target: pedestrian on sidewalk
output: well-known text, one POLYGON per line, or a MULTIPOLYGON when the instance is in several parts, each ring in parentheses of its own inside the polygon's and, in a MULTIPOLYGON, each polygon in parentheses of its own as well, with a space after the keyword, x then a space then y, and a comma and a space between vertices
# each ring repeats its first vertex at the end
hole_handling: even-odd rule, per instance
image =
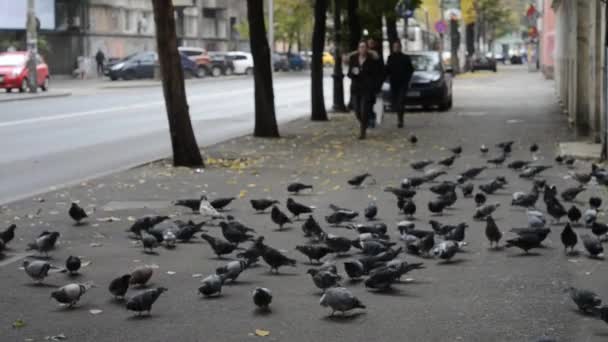
POLYGON ((383 71, 379 66, 377 59, 379 58, 377 54, 370 52, 367 41, 363 40, 359 43, 357 53, 353 54, 349 57, 349 67, 347 76, 351 79, 351 97, 356 116, 360 124, 360 132, 359 139, 365 139, 373 104, 373 100, 377 92, 379 80, 383 78, 383 71))
POLYGON ((390 56, 388 58, 385 69, 386 77, 389 80, 391 93, 391 103, 392 109, 396 112, 398 119, 398 127, 401 128, 404 126, 404 116, 407 94, 412 76, 413 76, 414 70, 410 57, 402 52, 402 47, 400 41, 398 40, 392 43, 390 56))
POLYGON ((97 72, 100 76, 104 74, 104 64, 106 59, 105 54, 100 50, 102 49, 98 49, 98 51, 95 57, 97 65, 97 72))

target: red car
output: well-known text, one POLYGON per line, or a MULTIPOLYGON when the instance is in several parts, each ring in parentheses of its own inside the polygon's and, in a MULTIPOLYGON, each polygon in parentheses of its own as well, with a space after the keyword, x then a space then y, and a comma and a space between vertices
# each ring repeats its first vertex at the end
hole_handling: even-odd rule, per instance
MULTIPOLYGON (((0 88, 4 88, 7 92, 11 92, 14 89, 19 89, 19 92, 23 92, 27 91, 29 86, 28 79, 28 71, 27 67, 28 57, 28 52, 18 51, 16 52, 12 52, 0 53, 0 88)), ((49 87, 49 70, 47 65, 39 54, 37 57, 37 81, 38 85, 43 91, 47 91, 49 87)))

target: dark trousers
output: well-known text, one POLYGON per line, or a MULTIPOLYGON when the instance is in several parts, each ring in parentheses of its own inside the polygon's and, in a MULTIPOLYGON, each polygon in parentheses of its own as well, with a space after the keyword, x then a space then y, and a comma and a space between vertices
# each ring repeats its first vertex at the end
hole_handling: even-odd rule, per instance
POLYGON ((356 116, 360 124, 360 138, 365 138, 366 132, 368 125, 373 106, 373 101, 375 98, 372 93, 363 92, 355 94, 356 93, 351 94, 352 101, 356 116))
POLYGON ((98 62, 97 63, 97 71, 98 75, 103 75, 104 73, 104 65, 102 61, 102 63, 98 62))
POLYGON ((402 82, 404 83, 391 84, 391 104, 393 111, 397 112, 398 120, 398 124, 403 124, 405 108, 407 96, 408 86, 409 82, 402 82))

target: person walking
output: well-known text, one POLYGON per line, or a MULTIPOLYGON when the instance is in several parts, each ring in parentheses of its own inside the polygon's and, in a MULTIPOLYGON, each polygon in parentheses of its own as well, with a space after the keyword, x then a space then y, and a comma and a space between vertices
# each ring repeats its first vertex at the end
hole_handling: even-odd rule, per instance
POLYGON ((95 57, 97 65, 97 71, 98 75, 102 75, 105 73, 104 72, 105 54, 100 50, 102 49, 98 49, 98 52, 97 52, 95 57))
POLYGON ((372 111, 373 101, 377 92, 379 79, 382 79, 383 71, 378 67, 379 63, 377 62, 378 56, 370 52, 367 41, 360 41, 357 52, 349 57, 349 67, 347 76, 351 79, 351 97, 356 116, 360 124, 360 132, 359 139, 365 139, 367 130, 369 123, 369 118, 372 111))
MULTIPOLYGON (((384 70, 385 67, 381 49, 382 49, 381 44, 377 43, 379 42, 373 38, 368 38, 368 45, 370 54, 374 57, 373 60, 379 65, 375 66, 380 70, 384 70)), ((376 92, 372 99, 372 109, 368 118, 369 122, 369 128, 375 128, 376 122, 377 113, 374 111, 374 107, 377 101, 377 94, 381 92, 382 82, 379 82, 377 86, 376 92)), ((377 80, 383 81, 382 76, 377 80)))
POLYGON ((403 129, 404 123, 404 114, 407 95, 410 82, 414 72, 414 68, 411 61, 410 57, 402 52, 402 47, 399 40, 392 42, 391 53, 388 58, 385 69, 386 76, 389 80, 391 92, 391 104, 393 111, 397 112, 398 122, 398 127, 403 129))

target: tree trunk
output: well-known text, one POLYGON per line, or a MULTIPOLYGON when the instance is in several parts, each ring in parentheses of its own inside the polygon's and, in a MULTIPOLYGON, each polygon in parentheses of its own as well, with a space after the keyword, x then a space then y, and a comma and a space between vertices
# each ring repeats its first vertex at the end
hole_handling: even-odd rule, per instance
POLYGON ((163 88, 172 146, 174 166, 185 166, 189 167, 204 166, 200 151, 195 138, 189 114, 189 108, 187 103, 181 59, 177 47, 177 43, 174 10, 171 0, 153 0, 154 16, 159 59, 163 88))
POLYGON ((270 50, 269 43, 267 38, 264 20, 264 12, 263 1, 257 0, 247 0, 247 7, 251 50, 254 62, 255 113, 255 125, 253 135, 257 137, 280 137, 275 113, 274 97, 270 50))
POLYGON ((314 23, 312 45, 311 81, 311 97, 312 107, 311 120, 316 121, 327 121, 328 118, 325 106, 325 101, 323 87, 323 70, 322 57, 325 43, 326 25, 326 17, 328 4, 328 0, 316 0, 314 7, 314 23))
POLYGON ((394 15, 385 15, 386 23, 386 29, 388 41, 391 48, 392 50, 392 45, 394 42, 399 40, 397 28, 396 19, 394 15))
POLYGON ((361 38, 362 30, 358 10, 358 0, 347 0, 347 12, 349 28, 349 48, 350 52, 357 50, 358 45, 361 38))
POLYGON ((341 21, 342 7, 341 9, 342 0, 334 0, 334 17, 335 43, 335 61, 333 79, 333 110, 337 112, 345 112, 347 111, 344 100, 344 91, 343 80, 344 76, 342 66, 342 25, 341 21))

